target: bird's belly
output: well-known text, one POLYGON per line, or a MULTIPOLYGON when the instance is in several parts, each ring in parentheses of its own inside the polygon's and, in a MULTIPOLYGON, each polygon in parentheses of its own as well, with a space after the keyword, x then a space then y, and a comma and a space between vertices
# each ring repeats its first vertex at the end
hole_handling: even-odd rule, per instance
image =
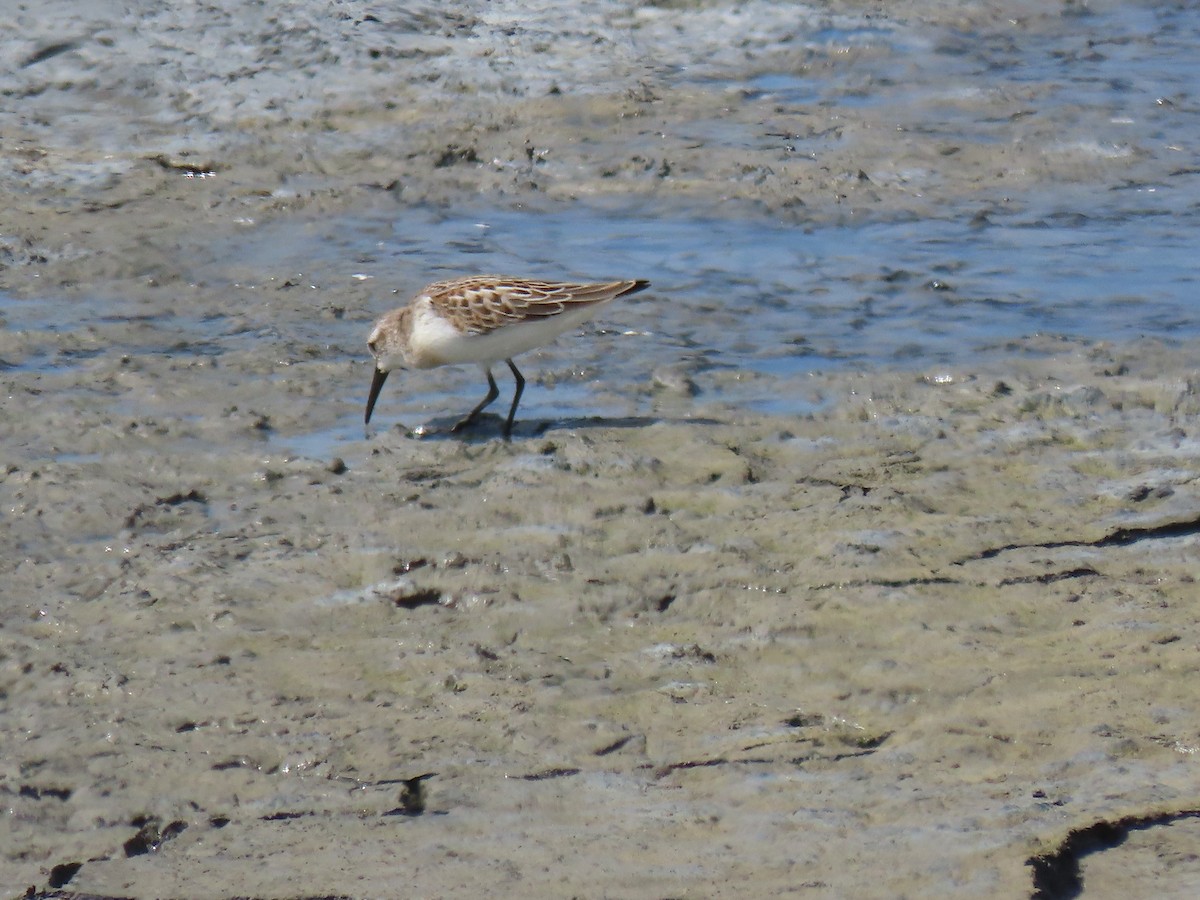
POLYGON ((590 318, 599 310, 590 306, 576 310, 570 310, 551 317, 525 319, 503 326, 485 334, 464 334, 447 327, 431 331, 416 350, 414 364, 420 368, 466 363, 489 365, 543 345, 590 318))

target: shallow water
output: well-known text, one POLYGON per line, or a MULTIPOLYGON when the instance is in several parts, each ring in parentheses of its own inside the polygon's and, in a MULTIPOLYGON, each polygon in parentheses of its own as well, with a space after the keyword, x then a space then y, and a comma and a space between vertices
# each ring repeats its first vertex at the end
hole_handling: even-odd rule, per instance
MULTIPOLYGON (((812 409, 813 397, 779 391, 776 378, 793 379, 809 373, 897 366, 917 370, 968 367, 982 355, 1011 352, 1010 344, 1039 334, 1098 340, 1150 337, 1188 339, 1200 336, 1200 310, 1195 303, 1194 236, 1200 228, 1200 207, 1186 190, 1142 186, 1096 196, 1068 189, 974 217, 964 210, 939 219, 808 227, 758 218, 711 219, 682 214, 658 215, 647 209, 618 212, 582 207, 560 212, 496 210, 461 213, 379 207, 351 219, 269 224, 209 250, 198 264, 210 284, 227 277, 238 308, 223 316, 101 297, 84 311, 64 300, 0 301, 8 329, 51 332, 134 324, 119 331, 116 345, 81 347, 54 355, 33 352, 18 365, 35 373, 82 364, 99 353, 155 353, 208 356, 299 340, 322 344, 331 357, 364 358, 367 318, 400 303, 425 281, 474 270, 587 278, 630 276, 650 278, 652 291, 609 307, 583 338, 566 336, 523 366, 530 373, 546 372, 555 390, 531 390, 525 402, 540 415, 635 414, 645 409, 609 398, 597 407, 596 385, 643 384, 661 364, 681 366, 710 396, 780 413, 812 409), (338 302, 339 287, 365 278, 375 299, 364 317, 339 319, 277 314, 262 287, 290 278, 319 305, 338 302), (743 369, 768 377, 743 381, 715 376, 743 369)), ((405 395, 405 403, 442 407, 483 379, 468 367, 456 375, 421 373, 405 395)))

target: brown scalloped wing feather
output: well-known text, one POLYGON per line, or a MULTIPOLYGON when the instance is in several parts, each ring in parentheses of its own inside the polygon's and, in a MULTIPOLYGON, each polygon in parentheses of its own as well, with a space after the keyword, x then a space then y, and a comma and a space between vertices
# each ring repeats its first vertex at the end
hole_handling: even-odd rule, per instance
POLYGON ((528 319, 555 316, 570 308, 604 303, 616 297, 643 289, 649 282, 632 280, 587 284, 552 282, 500 276, 477 276, 433 283, 423 292, 430 297, 434 309, 462 331, 474 334, 484 334, 504 326, 528 319))

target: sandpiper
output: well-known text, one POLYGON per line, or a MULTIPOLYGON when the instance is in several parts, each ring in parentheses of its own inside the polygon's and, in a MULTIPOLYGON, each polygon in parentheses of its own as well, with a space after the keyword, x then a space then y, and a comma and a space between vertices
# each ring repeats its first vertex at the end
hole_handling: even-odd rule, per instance
POLYGON ((380 391, 391 369, 403 367, 426 369, 450 364, 477 363, 484 369, 489 387, 487 396, 451 429, 456 432, 469 425, 500 394, 490 367, 503 359, 515 376, 515 394, 502 432, 509 439, 525 380, 511 358, 546 343, 590 318, 600 307, 614 298, 639 291, 650 285, 646 280, 622 280, 599 283, 569 283, 490 275, 478 275, 429 284, 406 305, 383 315, 375 324, 367 342, 376 362, 365 413, 365 423, 369 423, 380 391))

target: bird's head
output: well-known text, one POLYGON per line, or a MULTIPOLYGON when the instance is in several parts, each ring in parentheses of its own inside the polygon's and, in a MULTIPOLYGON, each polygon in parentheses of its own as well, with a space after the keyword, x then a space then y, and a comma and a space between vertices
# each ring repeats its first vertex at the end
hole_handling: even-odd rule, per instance
POLYGON ((394 369, 404 367, 407 361, 408 340, 411 329, 411 311, 407 307, 384 314, 375 324, 366 342, 375 362, 374 372, 367 403, 364 422, 369 424, 376 401, 388 374, 394 369))

